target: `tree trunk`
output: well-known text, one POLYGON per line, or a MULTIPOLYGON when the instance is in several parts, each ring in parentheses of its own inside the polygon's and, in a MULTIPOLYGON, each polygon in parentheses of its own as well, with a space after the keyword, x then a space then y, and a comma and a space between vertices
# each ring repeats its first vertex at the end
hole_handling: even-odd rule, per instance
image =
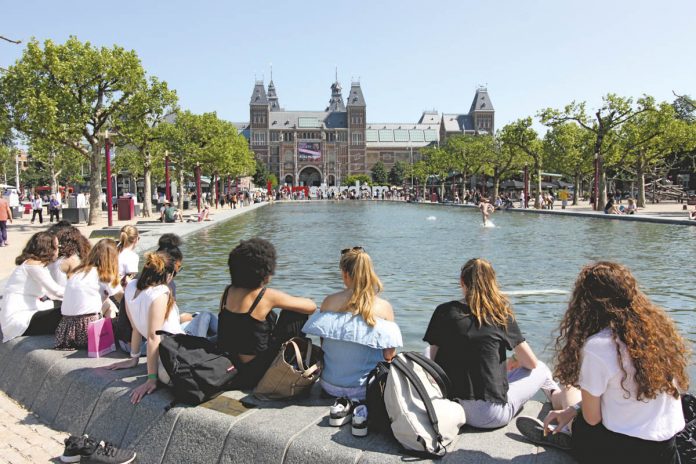
MULTIPOLYGON (((89 208, 90 208, 88 225, 94 225, 98 223, 101 217, 101 168, 102 164, 101 143, 96 143, 91 146, 90 163, 90 170, 89 195, 90 193, 89 208)), ((111 200, 110 197, 107 201, 107 208, 111 206, 111 200)))
POLYGON ((603 210, 606 204, 608 199, 607 192, 607 180, 606 173, 600 163, 600 168, 599 191, 599 211, 603 210))
POLYGON ((498 175, 494 173, 493 182, 493 189, 492 202, 494 203, 497 198, 498 198, 499 192, 499 188, 500 180, 498 175))
POLYGON ((145 155, 145 160, 143 174, 144 181, 143 192, 143 217, 152 217, 152 196, 151 173, 151 156, 148 152, 145 155))
POLYGON ((218 190, 217 185, 217 173, 214 173, 212 177, 211 182, 212 187, 211 192, 212 198, 211 196, 210 203, 214 203, 216 210, 217 208, 217 194, 218 190))
POLYGON ((574 179, 574 192, 572 205, 577 207, 578 203, 578 198, 581 190, 580 175, 579 173, 576 173, 574 179))
POLYGON ((183 168, 180 163, 179 166, 179 188, 178 209, 181 211, 185 210, 184 209, 184 175, 183 168))
POLYGON ((639 168, 637 175, 637 180, 639 183, 639 191, 637 200, 636 205, 643 208, 646 206, 646 202, 645 179, 645 174, 642 168, 639 168))
POLYGON ((539 200, 540 195, 542 190, 541 189, 541 169, 539 168, 535 168, 536 175, 535 190, 534 205, 535 209, 541 209, 541 204, 539 200))

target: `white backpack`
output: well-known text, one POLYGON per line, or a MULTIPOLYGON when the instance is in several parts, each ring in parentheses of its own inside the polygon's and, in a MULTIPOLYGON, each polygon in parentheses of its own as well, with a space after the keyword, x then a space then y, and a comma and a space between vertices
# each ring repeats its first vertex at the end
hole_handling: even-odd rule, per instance
POLYGON ((446 447, 451 444, 466 421, 464 410, 460 404, 448 399, 449 380, 444 372, 437 364, 419 353, 407 352, 398 354, 392 361, 384 393, 384 400, 392 431, 396 439, 407 450, 442 457, 447 453, 446 447))

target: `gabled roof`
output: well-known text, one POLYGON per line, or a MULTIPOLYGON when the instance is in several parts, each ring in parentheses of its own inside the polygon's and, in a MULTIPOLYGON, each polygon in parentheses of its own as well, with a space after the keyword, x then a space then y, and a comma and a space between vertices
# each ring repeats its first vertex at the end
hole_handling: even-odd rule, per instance
POLYGON ((262 81, 257 81, 254 88, 250 101, 250 104, 255 105, 266 105, 269 103, 265 89, 262 81))
POLYGON ((477 110, 479 112, 484 111, 495 111, 491 101, 486 88, 484 87, 479 87, 476 92, 470 110, 470 114, 477 110))
POLYGON ((353 82, 347 100, 347 106, 349 107, 353 106, 354 107, 365 107, 366 103, 359 83, 357 82, 353 82))
POLYGON ((305 129, 314 129, 323 127, 328 129, 339 128, 347 128, 347 112, 341 112, 291 111, 278 111, 269 113, 269 129, 274 130, 305 129))
POLYGON ((442 114, 442 121, 444 128, 446 132, 465 132, 469 131, 473 132, 475 131, 472 117, 468 114, 442 114))
POLYGON ((424 111, 421 117, 418 122, 420 124, 439 124, 440 120, 440 116, 438 112, 436 111, 424 111))
POLYGON ((270 104, 270 111, 280 111, 281 109, 279 105, 279 101, 273 81, 274 80, 270 80, 268 87, 268 92, 267 96, 270 104))
POLYGON ((436 122, 432 124, 394 123, 368 123, 366 127, 365 136, 366 148, 418 148, 426 146, 439 141, 439 124, 436 122))

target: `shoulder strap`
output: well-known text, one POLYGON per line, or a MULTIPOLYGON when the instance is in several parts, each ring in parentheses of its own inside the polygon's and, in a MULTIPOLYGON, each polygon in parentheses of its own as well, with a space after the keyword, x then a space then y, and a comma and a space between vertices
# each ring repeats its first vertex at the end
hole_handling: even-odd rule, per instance
POLYGON ((449 393, 451 390, 451 383, 447 375, 441 367, 433 361, 421 354, 416 352, 404 352, 404 356, 421 366, 427 373, 431 375, 438 384, 444 398, 449 398, 449 393))
POLYGON ((226 301, 228 294, 229 288, 230 290, 231 285, 227 285, 224 291, 220 301, 219 308, 220 313, 222 312, 226 305, 226 301))
POLYGON ((397 356, 392 361, 392 365, 405 375, 408 380, 412 383, 416 391, 422 400, 431 423, 436 434, 436 438, 440 444, 442 442, 443 438, 439 430, 438 419, 431 400, 423 384, 416 374, 412 371, 410 367, 406 364, 397 356))
POLYGON ((266 290, 266 286, 265 288, 264 286, 257 296, 250 308, 247 314, 251 315, 251 314, 258 304, 264 295, 266 290))

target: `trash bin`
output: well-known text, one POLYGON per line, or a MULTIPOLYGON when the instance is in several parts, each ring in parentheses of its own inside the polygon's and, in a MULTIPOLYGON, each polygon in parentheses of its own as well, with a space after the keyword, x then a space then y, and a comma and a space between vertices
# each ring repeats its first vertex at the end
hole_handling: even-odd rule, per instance
POLYGON ((76 196, 72 196, 68 197, 68 208, 77 208, 77 200, 76 196))
POLYGON ((190 204, 189 200, 184 200, 183 202, 183 206, 184 210, 188 210, 190 205, 190 204))
POLYGON ((119 197, 118 200, 118 204, 117 208, 118 212, 118 220, 132 220, 135 215, 134 208, 134 202, 133 198, 129 197, 119 197))
POLYGON ((31 203, 25 203, 24 206, 24 214, 31 214, 32 210, 32 206, 31 203))
POLYGON ((12 218, 15 219, 21 219, 23 215, 23 213, 19 206, 16 206, 11 208, 12 214, 12 218))

